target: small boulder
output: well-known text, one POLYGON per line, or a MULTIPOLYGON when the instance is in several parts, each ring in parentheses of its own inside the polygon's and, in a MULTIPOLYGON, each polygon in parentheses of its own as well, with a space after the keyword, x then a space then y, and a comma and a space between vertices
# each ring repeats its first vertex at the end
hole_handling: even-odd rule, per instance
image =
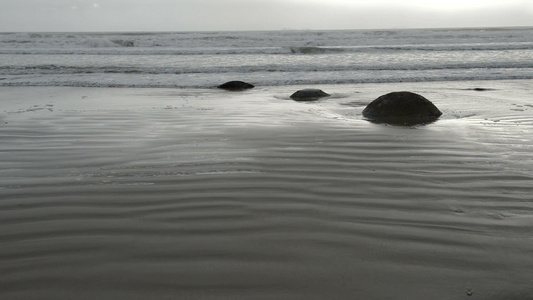
POLYGON ((291 95, 290 98, 296 101, 313 101, 317 100, 321 98, 330 96, 330 95, 319 89, 304 89, 296 92, 291 95))
POLYGON ((423 96, 409 92, 393 92, 379 97, 370 103, 363 111, 363 116, 372 121, 380 123, 386 123, 396 125, 412 125, 428 123, 435 121, 442 113, 435 105, 423 96))
POLYGON ((492 91, 495 89, 487 88, 478 88, 480 87, 477 88, 465 89, 468 90, 476 91, 481 92, 488 91, 492 91))
POLYGON ((249 89, 254 88, 254 85, 241 81, 230 81, 218 86, 218 88, 230 91, 240 91, 249 89))

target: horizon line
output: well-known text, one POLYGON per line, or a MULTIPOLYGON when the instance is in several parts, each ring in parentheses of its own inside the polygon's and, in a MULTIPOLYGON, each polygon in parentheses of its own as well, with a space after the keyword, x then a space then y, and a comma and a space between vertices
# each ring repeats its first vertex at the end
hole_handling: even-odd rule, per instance
POLYGON ((482 26, 450 27, 446 26, 438 27, 401 27, 379 28, 362 28, 316 29, 306 28, 300 29, 293 28, 271 29, 243 30, 230 30, 226 29, 220 30, 111 30, 97 31, 93 30, 71 31, 0 31, 0 34, 29 33, 174 33, 178 32, 183 33, 187 33, 200 32, 204 33, 215 32, 263 32, 286 31, 376 31, 399 30, 457 30, 480 29, 533 29, 533 25, 511 25, 509 26, 482 26))

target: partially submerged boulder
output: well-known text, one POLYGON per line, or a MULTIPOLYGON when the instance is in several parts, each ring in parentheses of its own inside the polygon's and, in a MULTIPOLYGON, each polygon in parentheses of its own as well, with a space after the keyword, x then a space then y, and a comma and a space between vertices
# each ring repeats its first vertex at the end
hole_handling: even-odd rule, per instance
POLYGON ((396 125, 412 125, 428 123, 435 121, 442 113, 435 105, 423 96, 410 92, 393 92, 379 97, 370 103, 363 111, 363 116, 372 121, 380 123, 386 123, 396 125))
POLYGON ((321 98, 330 96, 330 95, 319 89, 304 89, 296 92, 291 95, 290 98, 296 101, 313 101, 317 100, 321 98))
POLYGON ((254 88, 254 85, 241 81, 230 81, 218 86, 218 88, 230 91, 240 91, 249 89, 254 88))
POLYGON ((480 91, 478 92, 488 91, 492 91, 495 89, 489 88, 481 88, 480 87, 476 88, 466 89, 467 90, 480 91))

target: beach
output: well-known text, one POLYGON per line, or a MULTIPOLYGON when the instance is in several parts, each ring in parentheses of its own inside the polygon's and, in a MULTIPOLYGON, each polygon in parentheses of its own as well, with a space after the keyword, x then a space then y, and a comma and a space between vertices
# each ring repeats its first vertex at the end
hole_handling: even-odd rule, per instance
POLYGON ((62 86, 1 86, 0 143, 0 299, 516 299, 533 299, 533 201, 533 99, 533 79, 517 80, 474 80, 260 86, 240 93, 210 88, 130 88, 62 86), (425 96, 444 113, 435 123, 416 126, 394 126, 369 122, 360 113, 371 100, 393 91, 411 91, 425 96), (304 103, 290 100, 291 93, 306 87, 321 88, 332 96, 322 100, 304 103))

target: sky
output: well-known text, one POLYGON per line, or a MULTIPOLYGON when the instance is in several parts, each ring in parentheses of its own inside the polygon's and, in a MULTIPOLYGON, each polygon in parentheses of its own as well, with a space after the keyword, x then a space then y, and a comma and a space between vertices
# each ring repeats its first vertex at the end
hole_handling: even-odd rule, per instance
POLYGON ((196 31, 308 29, 378 29, 403 28, 501 27, 516 26, 533 26, 533 0, 0 0, 0 32, 40 32, 119 31, 196 31))

